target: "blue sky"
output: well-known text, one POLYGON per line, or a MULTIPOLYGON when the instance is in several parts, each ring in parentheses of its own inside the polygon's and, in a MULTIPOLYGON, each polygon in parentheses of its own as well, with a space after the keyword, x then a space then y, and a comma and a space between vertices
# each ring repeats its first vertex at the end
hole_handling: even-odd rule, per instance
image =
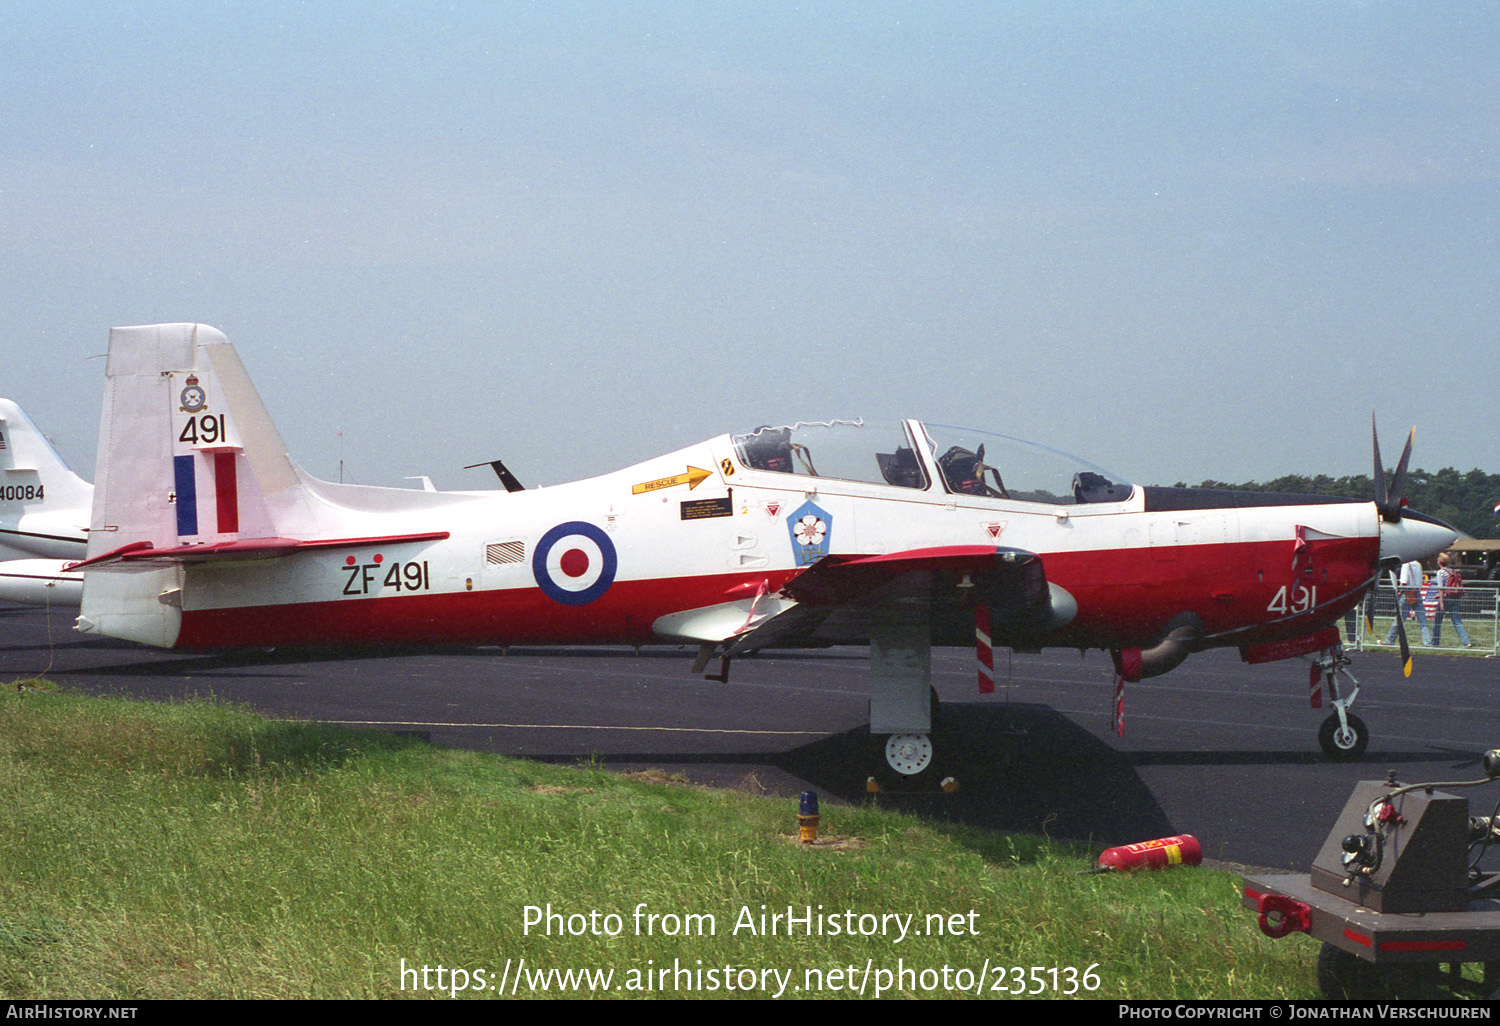
POLYGON ((1417 425, 1416 466, 1499 469, 1495 296, 1500 285, 1500 8, 1488 3, 736 4, 711 3, 19 3, 0 21, 0 394, 18 400, 90 477, 109 326, 189 319, 219 326, 237 345, 294 454, 313 473, 387 485, 427 473, 442 487, 491 487, 492 479, 460 466, 501 456, 526 483, 553 483, 604 471, 726 431, 795 418, 916 416, 1035 438, 1147 482, 1263 479, 1289 472, 1368 473, 1370 410, 1378 411, 1388 460, 1417 425))

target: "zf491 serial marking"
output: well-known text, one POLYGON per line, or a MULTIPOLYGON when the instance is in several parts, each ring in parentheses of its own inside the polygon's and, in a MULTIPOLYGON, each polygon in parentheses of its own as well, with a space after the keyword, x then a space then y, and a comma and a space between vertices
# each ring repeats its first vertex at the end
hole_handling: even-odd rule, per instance
POLYGON ((389 589, 397 592, 431 590, 428 561, 397 561, 387 565, 377 556, 375 562, 360 564, 352 562, 353 556, 342 569, 347 576, 341 594, 352 596, 367 595, 373 592, 389 589))

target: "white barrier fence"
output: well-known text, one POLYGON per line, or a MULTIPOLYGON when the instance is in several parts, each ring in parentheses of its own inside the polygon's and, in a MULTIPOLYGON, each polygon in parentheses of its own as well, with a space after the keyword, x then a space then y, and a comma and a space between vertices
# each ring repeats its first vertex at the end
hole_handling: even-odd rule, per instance
MULTIPOLYGON (((1411 609, 1407 609, 1405 624, 1408 643, 1414 651, 1428 644, 1440 649, 1487 652, 1493 655, 1500 651, 1500 590, 1490 582, 1475 583, 1467 582, 1459 596, 1447 596, 1443 601, 1444 608, 1439 621, 1437 588, 1430 580, 1423 589, 1423 616, 1420 620, 1411 609), (1453 622, 1455 611, 1462 630, 1453 622)), ((1362 650, 1396 648, 1400 642, 1394 637, 1398 593, 1389 581, 1385 581, 1367 595, 1364 608, 1358 607, 1344 622, 1345 637, 1362 650), (1366 609, 1374 628, 1367 624, 1366 609)))

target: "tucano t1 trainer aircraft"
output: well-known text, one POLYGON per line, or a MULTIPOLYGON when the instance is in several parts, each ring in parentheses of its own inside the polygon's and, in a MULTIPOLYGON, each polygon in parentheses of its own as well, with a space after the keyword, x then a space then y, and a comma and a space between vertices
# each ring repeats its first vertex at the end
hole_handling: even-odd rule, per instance
POLYGON ((63 563, 83 559, 92 499, 92 486, 72 472, 43 434, 16 403, 0 397, 0 599, 31 604, 77 606, 80 600, 83 575, 62 571, 63 563))
POLYGON ((896 779, 934 775, 930 646, 975 645, 980 691, 992 688, 992 646, 1102 648, 1114 655, 1117 685, 1170 671, 1196 650, 1235 645, 1250 662, 1312 654, 1315 706, 1323 674, 1334 706, 1321 738, 1331 755, 1347 757, 1362 751, 1369 735, 1336 683, 1345 663, 1336 625, 1389 565, 1434 554, 1456 537, 1447 525, 1404 508, 1400 493, 1411 440, 1388 493, 1376 446, 1377 501, 1137 486, 1060 453, 1007 437, 913 420, 881 425, 852 420, 789 423, 724 435, 591 480, 529 491, 499 466, 506 490, 443 492, 335 484, 312 478, 293 462, 234 349, 220 332, 202 324, 161 324, 111 331, 96 483, 84 573, 79 630, 175 649, 385 644, 561 644, 677 642, 698 645, 697 673, 718 656, 723 680, 733 656, 768 647, 867 642, 871 656, 870 726, 896 779))

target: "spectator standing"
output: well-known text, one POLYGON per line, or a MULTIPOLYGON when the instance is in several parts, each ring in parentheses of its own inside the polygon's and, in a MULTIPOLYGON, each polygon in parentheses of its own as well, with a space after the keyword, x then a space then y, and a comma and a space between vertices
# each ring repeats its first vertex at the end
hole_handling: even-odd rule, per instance
POLYGON ((1389 630, 1384 643, 1388 645, 1394 643, 1401 620, 1406 616, 1409 609, 1413 610, 1421 631, 1422 641, 1425 646, 1431 646, 1432 638, 1422 599, 1423 574, 1420 562, 1414 560, 1403 565, 1400 572, 1397 593, 1397 610, 1396 617, 1389 630))
POLYGON ((1473 644, 1462 621, 1459 610, 1463 589, 1463 574, 1455 567, 1450 567, 1450 558, 1446 552, 1438 557, 1438 568, 1435 584, 1437 591, 1437 603, 1432 631, 1432 644, 1439 645, 1444 615, 1450 616, 1460 642, 1467 648, 1472 648, 1473 644))

